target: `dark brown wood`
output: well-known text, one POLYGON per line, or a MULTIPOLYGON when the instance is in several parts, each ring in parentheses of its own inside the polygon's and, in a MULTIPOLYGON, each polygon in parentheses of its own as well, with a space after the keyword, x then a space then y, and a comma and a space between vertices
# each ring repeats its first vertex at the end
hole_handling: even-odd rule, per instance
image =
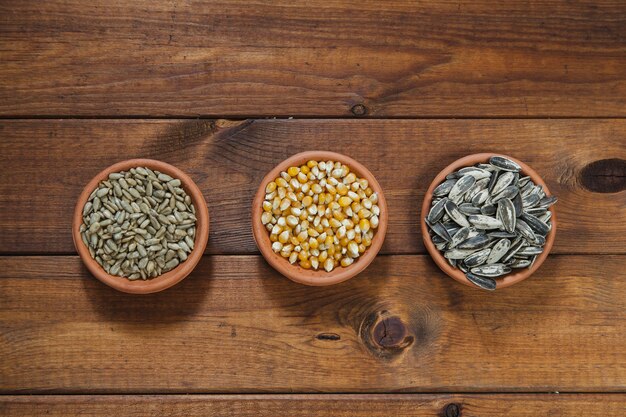
POLYGON ((77 415, 90 417, 118 415, 132 416, 160 415, 193 417, 197 416, 267 417, 283 416, 302 417, 308 416, 327 417, 429 417, 440 416, 451 417, 455 414, 450 410, 457 406, 460 411, 458 417, 528 417, 547 416, 572 417, 576 416, 595 417, 618 416, 626 412, 626 394, 504 394, 470 395, 404 394, 392 395, 176 395, 64 396, 48 395, 0 397, 0 412, 6 417, 47 416, 51 417, 77 415))
MULTIPOLYGON (((369 168, 385 190, 390 212, 390 224, 382 253, 425 253, 418 225, 418 217, 423 195, 436 173, 461 156, 482 151, 502 152, 521 159, 535 169, 559 198, 556 208, 559 221, 554 253, 626 253, 626 193, 605 193, 591 191, 587 167, 612 158, 614 167, 626 162, 626 120, 251 120, 234 122, 221 120, 22 120, 0 122, 0 253, 73 253, 70 224, 75 203, 82 188, 100 170, 121 159, 143 157, 163 160, 179 167, 196 181, 208 201, 211 220, 209 253, 257 253, 251 230, 250 213, 253 196, 263 176, 280 161, 297 152, 314 149, 333 150, 351 156, 369 168)), ((615 170, 616 179, 621 171, 615 170)))
POLYGON ((4 1, 0 6, 0 114, 12 116, 50 115, 251 116, 305 115, 332 116, 626 116, 626 3, 621 0, 601 0, 590 2, 512 0, 503 2, 477 1, 384 2, 368 0, 350 3, 338 0, 250 2, 177 1, 156 3, 149 0, 103 4, 80 1, 4 1))
POLYGON ((77 257, 0 257, 0 393, 101 393, 386 392, 617 392, 626 390, 626 363, 624 359, 626 316, 624 305, 626 290, 625 256, 551 256, 534 276, 515 286, 491 293, 460 285, 442 274, 426 255, 379 256, 364 273, 340 285, 314 288, 296 284, 278 275, 258 256, 206 256, 189 278, 165 292, 143 296, 123 294, 103 285, 88 274, 77 257))

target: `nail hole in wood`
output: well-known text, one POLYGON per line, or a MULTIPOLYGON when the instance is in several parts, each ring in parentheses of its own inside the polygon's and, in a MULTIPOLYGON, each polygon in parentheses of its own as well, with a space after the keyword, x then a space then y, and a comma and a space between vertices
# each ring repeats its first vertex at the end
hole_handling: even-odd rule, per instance
POLYGON ((318 340, 337 341, 341 339, 340 335, 333 333, 321 333, 316 336, 316 337, 318 340))
POLYGON ((351 108, 351 112, 356 116, 363 116, 367 114, 367 107, 362 104, 356 104, 351 108))

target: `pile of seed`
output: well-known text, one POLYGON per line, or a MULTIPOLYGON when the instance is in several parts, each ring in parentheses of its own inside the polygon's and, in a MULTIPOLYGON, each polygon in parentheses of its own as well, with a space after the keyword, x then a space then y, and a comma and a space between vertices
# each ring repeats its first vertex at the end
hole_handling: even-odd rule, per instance
POLYGON ((488 163, 463 168, 448 175, 445 181, 434 189, 431 209, 426 218, 432 241, 452 266, 462 270, 470 282, 484 289, 494 290, 496 286, 495 278, 508 274, 514 269, 532 266, 536 258, 543 250, 547 235, 551 229, 551 212, 547 209, 558 200, 555 196, 546 196, 542 186, 534 184, 530 177, 520 177, 521 167, 515 162, 500 156, 492 156, 488 163))
POLYGON ((91 256, 109 274, 128 278, 130 280, 154 278, 174 268, 187 259, 189 253, 193 250, 196 227, 195 209, 190 198, 181 187, 181 181, 166 174, 143 167, 136 167, 126 171, 109 174, 108 179, 100 182, 98 186, 91 194, 83 209, 83 223, 80 227, 81 236, 84 243, 88 248, 91 256))
POLYGON ((301 166, 291 166, 266 186, 261 220, 270 234, 273 251, 288 259, 291 264, 298 262, 299 266, 306 269, 315 269, 322 268, 328 272, 339 266, 348 267, 370 246, 379 222, 378 195, 371 188, 366 179, 359 178, 345 165, 339 162, 312 160, 301 166))

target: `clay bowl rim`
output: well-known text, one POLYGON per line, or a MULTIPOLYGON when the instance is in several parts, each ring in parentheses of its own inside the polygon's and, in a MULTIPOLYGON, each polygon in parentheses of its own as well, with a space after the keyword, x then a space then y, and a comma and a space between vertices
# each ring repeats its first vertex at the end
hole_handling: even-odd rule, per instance
MULTIPOLYGON (((478 153, 466 156, 456 160, 441 171, 431 183, 425 195, 420 215, 420 224, 423 240, 427 250, 441 270, 456 281, 474 288, 478 288, 468 280, 463 272, 459 269, 453 268, 435 246, 429 236, 425 218, 430 208, 434 188, 440 184, 448 174, 466 166, 472 166, 478 163, 487 163, 491 156, 502 156, 512 160, 519 164, 522 168, 520 173, 526 176, 530 176, 534 183, 542 186, 547 195, 552 195, 542 177, 529 166, 523 162, 513 157, 498 153, 478 153)), ((554 206, 548 208, 552 213, 551 222, 553 227, 546 237, 546 243, 543 251, 537 258, 531 268, 525 268, 496 279, 496 289, 506 288, 522 281, 531 276, 543 263, 547 258, 552 248, 555 239, 557 224, 554 206)))
POLYGON ((109 286, 125 293, 138 294, 145 294, 158 292, 166 289, 178 283, 188 276, 202 258, 208 241, 209 227, 209 217, 207 204, 201 191, 192 179, 181 170, 165 162, 149 159, 138 158, 121 161, 106 168, 93 177, 83 189, 77 201, 73 215, 72 234, 74 245, 81 259, 89 271, 99 280, 109 286), (82 210, 90 195, 100 182, 113 172, 126 171, 131 168, 140 166, 156 170, 181 180, 181 186, 191 198, 196 210, 196 234, 194 244, 194 248, 185 262, 168 272, 152 279, 131 281, 126 278, 108 274, 91 256, 80 235, 79 229, 82 222, 82 210))
POLYGON ((294 155, 282 161, 266 174, 259 186, 253 202, 252 213, 252 226, 254 239, 263 256, 270 265, 283 275, 295 282, 312 286, 323 286, 336 284, 347 280, 355 276, 368 267, 380 250, 384 241, 388 224, 388 211, 385 197, 382 188, 374 176, 364 165, 345 155, 329 151, 306 151, 294 155), (261 222, 262 202, 265 196, 266 185, 277 177, 281 172, 293 165, 300 166, 310 160, 325 161, 329 160, 338 161, 346 165, 360 177, 368 180, 370 186, 378 195, 378 205, 380 209, 379 226, 375 233, 371 245, 358 260, 348 267, 337 267, 329 273, 322 269, 316 270, 306 270, 297 265, 292 265, 284 258, 272 251, 269 234, 261 222))

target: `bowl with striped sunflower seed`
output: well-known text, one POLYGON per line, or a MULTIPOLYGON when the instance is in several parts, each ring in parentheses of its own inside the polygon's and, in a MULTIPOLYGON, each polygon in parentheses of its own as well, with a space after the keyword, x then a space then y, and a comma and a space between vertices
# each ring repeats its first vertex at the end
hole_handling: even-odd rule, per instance
POLYGON ((424 243, 430 255, 441 270, 458 282, 487 290, 495 290, 513 285, 531 276, 546 259, 553 245, 556 232, 556 218, 553 205, 558 200, 550 192, 544 181, 531 167, 513 157, 491 153, 480 153, 464 157, 449 165, 436 176, 426 193, 422 207, 420 223, 424 243))
POLYGON ((147 159, 132 159, 117 163, 101 171, 86 185, 78 199, 73 216, 72 235, 77 252, 89 271, 100 281, 122 292, 140 294, 159 292, 176 284, 188 276, 200 260, 207 245, 209 229, 209 216, 206 202, 200 190, 190 177, 179 169, 165 162, 147 159))

